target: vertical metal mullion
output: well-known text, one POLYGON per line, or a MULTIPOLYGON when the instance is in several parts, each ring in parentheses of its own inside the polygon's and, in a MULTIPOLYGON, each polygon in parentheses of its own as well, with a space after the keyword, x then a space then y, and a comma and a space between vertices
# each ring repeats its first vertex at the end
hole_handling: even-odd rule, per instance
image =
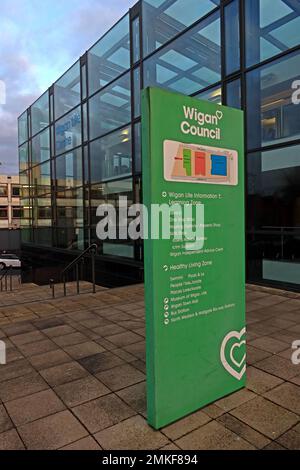
MULTIPOLYGON (((130 52, 131 74, 131 140, 132 162, 132 196, 134 205, 137 201, 136 194, 136 159, 135 136, 135 118, 134 114, 135 104, 135 95, 134 76, 135 70, 139 69, 140 77, 141 78, 141 45, 141 23, 140 4, 138 11, 136 11, 130 10, 130 52), (138 63, 134 63, 133 38, 133 21, 139 17, 139 43, 140 55, 138 63)), ((134 259, 137 260, 139 259, 138 254, 138 241, 134 241, 134 259)), ((140 90, 141 86, 142 81, 140 81, 140 90)))
POLYGON ((240 28, 240 39, 241 55, 240 59, 241 63, 241 105, 244 112, 244 134, 245 158, 244 162, 245 166, 244 170, 245 186, 245 234, 245 271, 246 280, 248 280, 248 246, 247 227, 248 205, 248 170, 247 166, 248 156, 247 149, 248 151, 248 143, 247 132, 248 128, 247 109, 247 101, 246 78, 246 29, 245 6, 245 0, 239 0, 240 28))
POLYGON ((90 149, 90 118, 89 120, 90 114, 90 101, 89 97, 90 93, 89 86, 89 66, 88 53, 86 53, 86 76, 87 98, 87 102, 86 100, 87 108, 87 144, 86 146, 88 163, 87 161, 88 169, 88 183, 86 186, 88 189, 88 202, 87 200, 88 208, 88 224, 87 231, 88 229, 88 234, 89 246, 91 243, 91 229, 92 231, 91 222, 91 172, 90 149))
POLYGON ((222 100, 222 104, 226 104, 226 87, 225 83, 226 75, 226 44, 225 23, 225 7, 224 2, 222 2, 220 7, 221 25, 221 80, 222 100))

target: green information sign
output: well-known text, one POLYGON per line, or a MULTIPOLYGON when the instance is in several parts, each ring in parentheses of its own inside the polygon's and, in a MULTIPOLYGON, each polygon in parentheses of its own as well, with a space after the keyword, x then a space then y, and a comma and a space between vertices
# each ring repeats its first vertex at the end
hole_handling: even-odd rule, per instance
POLYGON ((144 91, 142 103, 143 151, 143 175, 144 203, 149 216, 144 218, 148 231, 145 241, 145 283, 146 299, 148 421, 157 430, 245 386, 246 376, 245 282, 244 177, 244 154, 243 115, 241 111, 154 88, 150 88, 144 91), (157 237, 158 218, 161 226, 157 237))

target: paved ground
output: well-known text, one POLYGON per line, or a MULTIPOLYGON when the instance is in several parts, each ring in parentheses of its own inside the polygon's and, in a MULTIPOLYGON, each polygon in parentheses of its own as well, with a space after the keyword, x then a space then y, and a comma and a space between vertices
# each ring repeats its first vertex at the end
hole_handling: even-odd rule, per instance
POLYGON ((100 291, 96 293, 51 300, 48 291, 31 286, 12 294, 0 294, 0 336, 8 345, 8 364, 0 367, 0 449, 139 449, 300 449, 300 367, 291 364, 291 342, 300 338, 300 295, 281 291, 247 287, 248 351, 248 388, 225 398, 158 432, 153 431, 146 423, 144 298, 142 286, 100 291))

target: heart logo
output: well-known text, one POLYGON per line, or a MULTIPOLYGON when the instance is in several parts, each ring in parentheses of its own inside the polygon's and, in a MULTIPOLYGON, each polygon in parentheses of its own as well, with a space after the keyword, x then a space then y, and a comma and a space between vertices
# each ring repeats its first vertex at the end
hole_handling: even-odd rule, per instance
POLYGON ((223 118, 223 112, 219 110, 216 112, 216 115, 219 121, 220 120, 223 118))
POLYGON ((225 369, 235 378, 240 381, 243 377, 246 371, 246 353, 240 362, 235 358, 235 352, 245 345, 246 343, 245 339, 242 339, 246 332, 246 327, 239 332, 233 331, 227 334, 222 342, 220 354, 221 361, 225 369), (237 340, 231 344, 231 347, 229 351, 229 357, 232 364, 229 363, 226 357, 227 346, 232 339, 237 340))

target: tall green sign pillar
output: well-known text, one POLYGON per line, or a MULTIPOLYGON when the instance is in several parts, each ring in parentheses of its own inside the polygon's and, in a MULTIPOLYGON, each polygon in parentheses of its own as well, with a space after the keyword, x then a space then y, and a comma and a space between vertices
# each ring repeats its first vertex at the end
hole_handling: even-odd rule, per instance
POLYGON ((246 378, 245 281, 244 155, 243 115, 241 111, 154 88, 144 90, 142 99, 143 157, 143 181, 144 201, 148 214, 144 227, 149 228, 145 238, 145 272, 148 422, 155 428, 159 429, 211 403, 244 387, 246 378), (170 222, 169 238, 165 225, 170 222), (196 240, 191 242, 193 232, 196 240), (158 222, 162 227, 157 231, 158 222))

